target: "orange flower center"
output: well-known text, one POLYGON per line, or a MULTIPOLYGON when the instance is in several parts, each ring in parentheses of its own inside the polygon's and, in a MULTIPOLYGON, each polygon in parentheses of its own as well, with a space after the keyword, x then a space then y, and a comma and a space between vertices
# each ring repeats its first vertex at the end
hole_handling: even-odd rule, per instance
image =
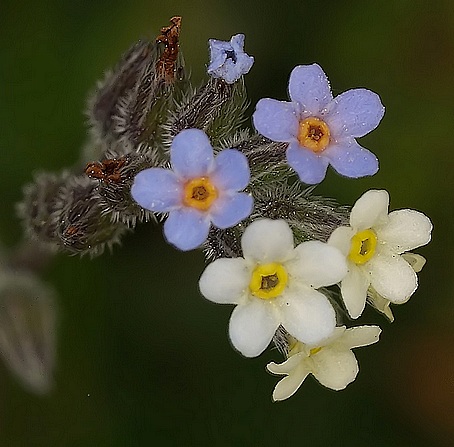
POLYGON ((216 188, 207 177, 199 177, 201 178, 196 178, 189 181, 184 185, 183 192, 184 192, 183 203, 187 206, 195 208, 204 211, 208 210, 212 204, 214 200, 219 196, 216 188))
POLYGON ((299 129, 297 138, 300 145, 309 149, 316 153, 321 152, 327 147, 330 141, 330 131, 328 125, 320 119, 316 117, 309 117, 299 122, 299 129))

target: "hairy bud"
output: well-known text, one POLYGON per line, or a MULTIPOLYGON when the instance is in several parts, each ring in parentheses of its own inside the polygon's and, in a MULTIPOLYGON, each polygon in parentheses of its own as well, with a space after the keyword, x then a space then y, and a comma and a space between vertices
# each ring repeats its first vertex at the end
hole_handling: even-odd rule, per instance
POLYGON ((14 271, 6 269, 0 269, 0 351, 9 368, 15 375, 29 390, 40 394, 48 392, 53 384, 53 372, 55 363, 56 339, 56 307, 54 291, 40 281, 36 276, 24 271, 14 271))
POLYGON ((96 193, 99 199, 99 204, 103 215, 108 215, 114 223, 120 222, 130 227, 134 227, 137 221, 141 222, 145 222, 156 219, 153 213, 141 207, 133 199, 131 195, 131 188, 135 175, 142 170, 156 165, 157 161, 152 161, 148 156, 142 153, 133 151, 122 154, 121 151, 112 149, 104 153, 105 157, 99 162, 88 163, 85 169, 85 173, 88 177, 98 180, 98 185, 96 189, 96 193))
POLYGON ((75 254, 88 254, 93 257, 102 254, 106 246, 111 249, 114 244, 119 243, 121 237, 127 229, 123 224, 113 222, 109 215, 104 214, 96 191, 97 183, 86 176, 72 177, 59 191, 54 212, 51 217, 55 221, 56 235, 60 249, 75 254))
POLYGON ((140 42, 130 49, 117 68, 99 85, 99 89, 89 101, 89 115, 93 133, 105 142, 107 147, 113 143, 120 143, 128 148, 145 150, 153 157, 164 156, 160 149, 162 142, 162 130, 160 126, 165 120, 179 98, 186 84, 183 59, 179 50, 180 17, 173 17, 170 26, 162 28, 161 33, 154 42, 140 42))
POLYGON ((211 142, 214 146, 218 145, 231 134, 237 130, 240 125, 244 120, 244 113, 247 106, 247 102, 243 80, 239 81, 234 84, 229 84, 221 79, 210 78, 203 86, 190 92, 178 106, 164 125, 166 132, 166 144, 169 146, 174 137, 184 129, 193 128, 203 129, 210 137, 211 142))
POLYGON ((40 173, 35 175, 34 182, 26 185, 24 188, 24 197, 22 201, 17 204, 17 213, 23 224, 26 236, 31 239, 37 242, 47 249, 56 252, 59 248, 59 244, 55 237, 56 231, 56 221, 50 217, 55 210, 58 191, 68 179, 70 174, 66 171, 58 175, 51 173, 40 173))
POLYGON ((126 96, 130 90, 134 88, 144 67, 156 59, 156 47, 152 42, 146 41, 139 41, 130 48, 123 56, 121 60, 115 68, 111 71, 107 72, 103 80, 98 82, 95 92, 89 97, 87 113, 92 132, 96 139, 103 142, 108 142, 116 138, 114 130, 115 124, 114 118, 118 115, 118 111, 120 100, 126 96))

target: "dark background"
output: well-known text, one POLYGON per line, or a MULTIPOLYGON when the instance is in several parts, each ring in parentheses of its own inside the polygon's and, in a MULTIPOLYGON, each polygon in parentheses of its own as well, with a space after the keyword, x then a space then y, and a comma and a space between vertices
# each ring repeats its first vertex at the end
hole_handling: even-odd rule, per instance
POLYGON ((406 305, 393 307, 396 319, 392 325, 375 312, 367 311, 359 322, 379 325, 384 329, 379 344, 356 351, 361 370, 357 380, 341 393, 322 388, 311 377, 291 400, 273 405, 270 395, 277 379, 264 371, 267 361, 281 359, 277 352, 269 350, 258 359, 244 359, 231 349, 226 333, 231 307, 217 306, 201 298, 196 285, 205 263, 201 253, 181 253, 164 243, 159 226, 143 225, 124 239, 123 246, 94 260, 58 255, 43 277, 57 289, 59 297, 58 361, 53 392, 40 397, 25 391, 6 367, 0 363, 0 446, 28 446, 138 446, 147 445, 272 446, 450 446, 454 437, 454 347, 453 250, 454 4, 451 0, 338 1, 213 0, 143 1, 19 1, 3 0, 0 6, 0 191, 1 195, 0 238, 8 248, 20 241, 21 231, 13 206, 21 197, 21 189, 37 170, 57 171, 76 162, 87 133, 83 115, 86 96, 106 68, 112 67, 131 43, 143 36, 153 38, 174 14, 183 16, 181 46, 195 85, 202 81, 208 60, 207 39, 227 39, 239 32, 246 34, 246 51, 255 57, 255 65, 245 79, 252 106, 262 97, 285 99, 288 76, 294 65, 318 62, 328 74, 335 94, 354 87, 366 87, 379 93, 388 111, 378 129, 359 141, 379 156, 381 169, 375 177, 359 180, 342 179, 331 171, 317 192, 351 205, 368 188, 384 188, 390 192, 392 209, 407 208, 422 210, 434 223, 433 242, 417 251, 429 259, 420 276, 420 288, 406 305))

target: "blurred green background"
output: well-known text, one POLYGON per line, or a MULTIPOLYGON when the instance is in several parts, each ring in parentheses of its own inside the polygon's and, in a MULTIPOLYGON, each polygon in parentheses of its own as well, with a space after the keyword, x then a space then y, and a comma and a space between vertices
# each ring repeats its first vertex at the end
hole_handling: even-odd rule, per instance
POLYGON ((216 306, 200 297, 196 282, 205 265, 202 253, 180 253, 164 243, 159 226, 143 225, 124 239, 123 246, 95 260, 58 256, 45 273, 45 280, 55 286, 59 295, 58 361, 53 392, 43 397, 27 393, 2 363, 0 367, 0 446, 113 446, 177 445, 241 446, 451 446, 454 438, 454 316, 453 281, 454 7, 452 0, 334 1, 216 0, 122 1, 2 0, 0 7, 0 188, 3 206, 0 216, 0 240, 10 248, 22 237, 13 206, 21 197, 21 189, 37 170, 57 171, 75 162, 87 134, 83 113, 86 96, 106 69, 113 66, 130 44, 142 37, 154 37, 173 15, 183 16, 181 46, 195 85, 202 81, 208 59, 207 38, 229 39, 234 33, 246 33, 246 51, 255 57, 255 65, 245 79, 252 106, 262 97, 285 99, 288 76, 294 65, 318 62, 328 74, 335 94, 354 87, 366 87, 379 93, 388 111, 378 129, 360 141, 380 158, 381 169, 375 177, 354 181, 337 177, 332 170, 317 191, 350 205, 368 188, 385 188, 391 193, 391 207, 420 209, 434 221, 432 244, 416 250, 429 260, 420 275, 420 288, 406 305, 393 308, 397 320, 392 325, 375 312, 367 311, 360 322, 379 324, 384 330, 379 344, 355 351, 360 363, 360 375, 343 393, 323 389, 311 377, 291 400, 273 405, 270 395, 277 379, 264 372, 266 362, 281 359, 277 351, 269 350, 258 359, 244 359, 231 349, 226 333, 231 307, 216 306))

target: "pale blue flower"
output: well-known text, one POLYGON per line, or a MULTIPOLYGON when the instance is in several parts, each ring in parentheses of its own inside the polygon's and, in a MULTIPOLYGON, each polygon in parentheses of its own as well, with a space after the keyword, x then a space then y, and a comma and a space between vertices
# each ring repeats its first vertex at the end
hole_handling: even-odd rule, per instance
POLYGON ((296 171, 303 182, 309 184, 317 184, 325 178, 328 163, 340 174, 347 177, 356 178, 375 174, 378 170, 378 161, 374 154, 359 145, 355 138, 362 137, 377 127, 384 114, 384 108, 377 94, 367 89, 355 89, 349 90, 333 98, 327 77, 318 64, 296 66, 290 75, 289 86, 289 94, 291 102, 278 101, 270 98, 261 99, 257 104, 253 117, 254 125, 258 132, 271 140, 279 142, 288 142, 287 157, 288 164, 296 171))
POLYGON ((168 212, 169 215, 164 225, 164 233, 169 243, 182 250, 190 250, 199 246, 206 240, 211 223, 216 227, 222 229, 232 227, 247 217, 252 212, 253 200, 250 195, 241 191, 248 185, 250 177, 249 165, 245 156, 237 150, 231 149, 222 150, 214 159, 213 149, 206 134, 198 129, 186 129, 179 133, 173 140, 170 151, 171 169, 155 168, 146 169, 137 174, 131 189, 132 196, 142 207, 155 212, 168 212))
POLYGON ((221 78, 229 84, 236 82, 242 75, 248 73, 254 62, 254 58, 245 53, 243 49, 245 36, 242 34, 238 34, 231 37, 230 42, 211 39, 209 40, 210 52, 210 64, 207 70, 208 74, 215 78, 221 78))

